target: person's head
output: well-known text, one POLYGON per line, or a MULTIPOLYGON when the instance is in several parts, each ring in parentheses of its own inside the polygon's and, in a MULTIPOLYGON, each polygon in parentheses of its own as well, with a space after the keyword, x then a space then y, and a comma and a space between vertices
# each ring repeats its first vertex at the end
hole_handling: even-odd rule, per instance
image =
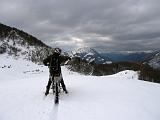
POLYGON ((59 48, 55 48, 54 50, 54 54, 55 53, 60 55, 61 53, 61 49, 59 48))

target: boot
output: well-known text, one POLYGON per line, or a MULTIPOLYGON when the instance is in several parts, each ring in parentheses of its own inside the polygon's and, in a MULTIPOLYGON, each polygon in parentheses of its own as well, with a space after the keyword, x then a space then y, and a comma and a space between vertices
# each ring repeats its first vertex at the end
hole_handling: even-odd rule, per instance
POLYGON ((64 83, 63 79, 61 79, 61 85, 63 89, 63 90, 67 95, 68 92, 64 83))
POLYGON ((63 91, 67 94, 68 94, 68 91, 66 90, 63 91))
POLYGON ((45 95, 47 96, 49 94, 49 90, 46 86, 46 90, 45 95))
POLYGON ((50 78, 46 87, 46 90, 45 95, 47 96, 49 93, 50 88, 52 81, 51 83, 51 79, 50 78))

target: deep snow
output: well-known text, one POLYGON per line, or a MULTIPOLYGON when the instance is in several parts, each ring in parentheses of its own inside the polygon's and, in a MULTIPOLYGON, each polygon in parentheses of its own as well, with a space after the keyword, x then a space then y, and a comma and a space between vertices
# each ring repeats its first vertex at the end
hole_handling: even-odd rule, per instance
POLYGON ((58 106, 54 106, 54 97, 51 92, 47 97, 44 97, 45 87, 48 81, 48 68, 43 66, 37 65, 27 61, 21 60, 15 60, 9 57, 7 59, 5 55, 1 55, 0 58, 0 120, 160 120, 160 84, 153 83, 137 80, 137 73, 133 71, 123 71, 114 75, 97 77, 95 76, 86 76, 76 73, 69 71, 64 67, 62 67, 62 70, 65 83, 70 94, 61 93, 60 98, 60 102, 58 106))

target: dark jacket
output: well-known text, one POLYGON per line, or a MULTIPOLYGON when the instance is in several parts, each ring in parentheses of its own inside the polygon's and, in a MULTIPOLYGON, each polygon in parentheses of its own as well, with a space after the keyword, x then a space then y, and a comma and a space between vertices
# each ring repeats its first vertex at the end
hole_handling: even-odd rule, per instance
POLYGON ((60 54, 53 53, 53 54, 49 56, 45 59, 43 61, 44 65, 49 67, 50 73, 53 74, 55 73, 60 74, 61 73, 61 69, 60 65, 66 61, 72 59, 70 57, 64 56, 58 55, 60 54))

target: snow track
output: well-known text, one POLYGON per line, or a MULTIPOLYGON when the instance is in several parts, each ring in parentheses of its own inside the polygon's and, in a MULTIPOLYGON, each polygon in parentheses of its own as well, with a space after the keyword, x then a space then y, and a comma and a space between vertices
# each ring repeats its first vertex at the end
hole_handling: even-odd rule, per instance
POLYGON ((50 115, 49 120, 58 120, 58 105, 56 104, 55 106, 55 103, 51 111, 49 117, 50 115))

